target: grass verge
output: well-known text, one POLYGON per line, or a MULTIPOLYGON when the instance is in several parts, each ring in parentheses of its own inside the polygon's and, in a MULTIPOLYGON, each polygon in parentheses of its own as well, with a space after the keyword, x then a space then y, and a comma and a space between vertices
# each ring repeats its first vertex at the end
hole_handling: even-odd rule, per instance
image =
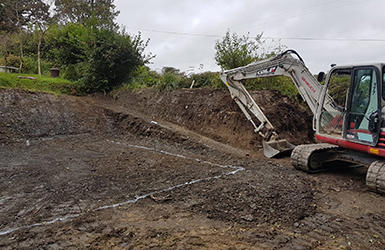
POLYGON ((62 78, 52 78, 48 76, 41 76, 33 74, 4 73, 0 71, 0 88, 7 88, 28 90, 29 91, 44 92, 58 95, 59 94, 77 94, 76 90, 77 88, 76 83, 70 81, 62 78))

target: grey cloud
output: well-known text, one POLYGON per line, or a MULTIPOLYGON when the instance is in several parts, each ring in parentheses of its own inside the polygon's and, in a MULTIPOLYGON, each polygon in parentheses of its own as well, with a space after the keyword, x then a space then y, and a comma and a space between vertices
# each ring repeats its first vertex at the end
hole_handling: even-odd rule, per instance
MULTIPOLYGON (((299 0, 295 1, 279 0, 240 0, 236 1, 222 0, 205 1, 201 0, 186 0, 182 1, 166 0, 154 0, 132 1, 116 0, 115 4, 121 13, 117 20, 121 24, 127 27, 129 32, 134 34, 141 29, 143 39, 151 38, 150 44, 146 51, 157 55, 150 67, 155 68, 161 68, 165 66, 172 66, 183 71, 193 66, 197 69, 200 64, 204 64, 204 70, 219 71, 214 61, 214 45, 216 40, 221 39, 228 28, 240 35, 248 34, 256 35, 263 31, 265 37, 288 38, 299 38, 304 37, 330 39, 342 38, 353 39, 359 38, 370 39, 385 39, 383 20, 383 11, 385 7, 385 1, 373 0, 352 1, 348 0, 299 0), (200 36, 176 34, 172 33, 200 34, 209 36, 200 36), (171 33, 162 33, 166 31, 171 33), (214 35, 219 37, 210 37, 214 35)), ((385 61, 383 57, 385 50, 384 42, 340 41, 318 40, 314 41, 281 39, 281 43, 299 52, 312 72, 316 73, 321 70, 326 71, 331 63, 344 63, 385 61)))

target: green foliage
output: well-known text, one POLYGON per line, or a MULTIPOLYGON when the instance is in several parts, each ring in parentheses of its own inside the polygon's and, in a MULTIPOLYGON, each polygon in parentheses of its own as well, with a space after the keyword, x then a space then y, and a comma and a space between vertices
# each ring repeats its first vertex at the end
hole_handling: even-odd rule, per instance
POLYGON ((46 54, 46 58, 53 62, 57 66, 63 69, 63 76, 70 80, 75 81, 82 85, 84 91, 88 93, 98 91, 108 91, 115 87, 120 85, 134 75, 137 68, 149 61, 153 57, 144 55, 144 50, 148 42, 142 42, 140 34, 133 36, 128 35, 125 31, 119 31, 112 29, 97 28, 87 27, 83 25, 70 23, 64 26, 54 26, 47 36, 45 46, 46 54))
POLYGON ((289 96, 292 100, 301 101, 302 98, 301 98, 299 93, 297 89, 292 81, 289 77, 281 76, 276 76, 272 77, 264 78, 259 78, 248 80, 246 81, 245 86, 248 90, 265 90, 263 89, 277 90, 281 92, 283 94, 289 96))
POLYGON ((211 72, 206 72, 198 74, 194 74, 187 76, 182 73, 178 70, 174 68, 167 67, 162 69, 163 74, 160 77, 156 85, 154 86, 163 91, 168 91, 173 90, 179 88, 190 88, 191 85, 194 88, 201 88, 206 87, 219 88, 223 88, 224 86, 221 81, 219 77, 219 73, 211 72))
POLYGON ((345 105, 346 98, 347 92, 349 88, 351 79, 350 75, 332 75, 330 78, 328 86, 328 93, 333 99, 336 103, 342 107, 346 106, 345 105))
MULTIPOLYGON (((0 36, 0 65, 8 64, 8 66, 13 66, 18 68, 22 62, 22 73, 37 73, 38 69, 37 58, 37 49, 38 37, 28 32, 24 31, 17 33, 2 33, 0 36)), ((46 62, 42 62, 42 70, 48 72, 49 72, 49 66, 46 62)))
MULTIPOLYGON (((38 70, 37 59, 32 57, 24 57, 23 59, 23 63, 22 72, 28 74, 26 73, 37 74, 38 72, 38 70)), ((44 63, 43 65, 45 65, 44 63)))
MULTIPOLYGON (((46 1, 39 0, 35 1, 21 0, 3 0, 0 4, 0 59, 2 64, 17 67, 22 66, 22 73, 40 73, 40 67, 43 74, 47 74, 51 67, 59 68, 63 77, 77 84, 76 91, 84 93, 99 91, 108 91, 133 77, 137 68, 147 63, 154 57, 150 54, 145 56, 144 51, 149 42, 142 41, 140 33, 136 35, 130 35, 123 30, 119 30, 114 20, 119 13, 115 8, 112 0, 65 0, 55 1, 55 17, 59 18, 57 24, 52 24, 53 19, 46 1)), ((158 84, 154 79, 152 85, 158 84)))
POLYGON ((144 64, 144 61, 138 47, 135 47, 135 43, 129 35, 123 33, 119 34, 111 30, 100 29, 93 32, 93 39, 90 45, 90 50, 86 52, 88 59, 88 65, 87 65, 84 78, 87 85, 87 92, 111 90, 114 87, 118 86, 121 84, 132 75, 136 68, 144 64))
POLYGON ((45 58, 53 62, 54 64, 62 66, 73 65, 82 62, 86 60, 86 52, 89 48, 87 43, 90 39, 90 33, 88 29, 82 25, 77 24, 73 23, 70 23, 64 26, 53 26, 50 30, 46 37, 44 46, 43 51, 45 51, 45 58))
MULTIPOLYGON (((223 87, 225 86, 219 77, 219 73, 213 72, 205 72, 198 74, 194 74, 191 76, 191 80, 194 81, 194 88, 210 87, 217 88, 223 87)), ((192 83, 191 81, 190 84, 192 83)))
MULTIPOLYGON (((220 80, 218 72, 205 72, 198 74, 194 74, 187 76, 182 73, 177 69, 169 67, 162 69, 163 74, 159 74, 156 72, 151 70, 145 66, 141 66, 136 72, 136 74, 129 83, 124 86, 123 89, 137 89, 148 88, 150 87, 159 89, 161 91, 171 91, 180 88, 190 88, 190 87, 194 81, 193 88, 203 88, 207 87, 212 88, 226 88, 226 85, 220 80)), ((279 76, 253 79, 245 81, 245 87, 249 90, 262 90, 267 89, 278 90, 283 94, 289 96, 290 98, 299 102, 302 100, 297 89, 289 77, 279 76)))
POLYGON ((38 75, 24 74, 0 73, 0 88, 11 88, 22 89, 30 91, 37 91, 50 93, 57 94, 77 94, 77 86, 73 83, 67 80, 60 78, 51 78, 47 76, 39 77, 38 75), (37 79, 26 79, 20 78, 17 76, 24 76, 33 77, 37 79))
POLYGON ((146 66, 141 66, 139 67, 138 67, 134 75, 134 76, 128 86, 132 86, 133 88, 144 87, 152 87, 157 85, 160 81, 161 75, 159 74, 155 71, 150 70, 150 68, 146 66))
POLYGON ((49 7, 44 1, 40 0, 36 0, 32 1, 28 0, 17 0, 19 1, 11 0, 2 0, 0 3, 0 31, 5 31, 9 33, 14 33, 21 29, 26 29, 35 22, 45 23, 49 18, 49 7))
POLYGON ((23 51, 23 57, 26 56, 30 56, 38 58, 37 57, 37 46, 39 37, 38 37, 37 33, 29 32, 25 31, 17 34, 13 41, 14 46, 12 51, 11 52, 11 53, 21 57, 21 47, 23 51))
POLYGON ((269 44, 264 40, 262 40, 263 32, 259 34, 255 37, 251 38, 249 33, 240 37, 235 33, 230 33, 229 29, 224 36, 221 41, 216 41, 215 46, 215 50, 216 50, 214 59, 219 67, 220 66, 222 70, 228 70, 247 65, 255 61, 265 59, 275 55, 283 51, 287 47, 279 44, 274 45, 275 41, 269 44))
MULTIPOLYGON (((214 58, 218 65, 224 70, 234 69, 235 68, 245 66, 253 62, 265 59, 276 55, 282 52, 287 47, 273 41, 267 44, 266 40, 262 40, 263 33, 258 34, 255 38, 250 38, 249 34, 239 37, 236 33, 232 33, 228 30, 222 40, 216 42, 215 47, 216 52, 214 58)), ((279 76, 275 77, 263 78, 258 78, 246 81, 245 85, 248 90, 256 90, 269 89, 278 90, 283 94, 287 95, 291 98, 299 101, 301 98, 298 91, 290 78, 279 76)), ((215 78, 210 78, 216 82, 209 85, 215 85, 220 81, 215 78)))
POLYGON ((3 58, 0 59, 0 65, 4 65, 7 64, 7 66, 9 66, 19 68, 21 60, 21 58, 12 54, 9 54, 7 57, 7 62, 5 62, 5 59, 3 58))
POLYGON ((4 65, 8 65, 8 60, 9 55, 14 54, 16 54, 12 52, 14 52, 17 46, 16 42, 15 44, 16 37, 14 34, 8 33, 0 33, 0 54, 2 59, 4 59, 3 64, 4 65))
POLYGON ((162 70, 163 75, 165 73, 180 74, 180 70, 173 67, 163 67, 162 70))
POLYGON ((148 88, 150 87, 159 89, 161 91, 169 91, 174 90, 180 88, 190 88, 190 87, 194 81, 193 88, 201 88, 205 87, 220 88, 224 88, 225 86, 222 82, 219 77, 219 73, 209 72, 199 73, 201 74, 186 75, 179 70, 172 67, 164 67, 162 70, 162 74, 160 74, 146 66, 142 66, 137 69, 134 77, 122 89, 135 89, 148 88))
POLYGON ((64 65, 61 69, 61 71, 62 77, 71 81, 76 81, 82 77, 80 67, 81 64, 69 64, 69 65, 65 67, 64 65))
MULTIPOLYGON (((23 58, 22 70, 21 72, 25 74, 37 74, 38 72, 37 60, 33 57, 28 56, 23 58)), ((18 68, 20 67, 21 59, 19 56, 16 56, 10 53, 7 57, 7 61, 6 63, 4 58, 0 58, 0 65, 5 65, 7 62, 7 66, 10 66, 18 68)), ((49 74, 50 70, 50 64, 44 61, 43 61, 41 65, 43 73, 45 74, 49 74)))
POLYGON ((167 72, 162 74, 160 79, 157 85, 155 86, 161 91, 170 91, 178 88, 182 77, 179 75, 171 72, 167 72))
MULTIPOLYGON (((38 67, 37 58, 35 57, 29 56, 23 58, 23 63, 22 72, 27 74, 28 73, 34 74, 38 74, 38 67)), ((42 74, 49 74, 52 64, 44 60, 41 62, 41 66, 42 74)))
POLYGON ((70 22, 80 24, 87 25, 85 26, 103 27, 103 28, 115 26, 114 20, 120 12, 115 10, 116 6, 113 4, 114 0, 100 0, 96 1, 92 0, 55 0, 55 16, 59 21, 60 23, 65 24, 70 22), (99 20, 96 22, 88 22, 91 20, 99 20))
POLYGON ((216 41, 215 46, 216 53, 214 59, 221 68, 222 69, 226 70, 243 66, 248 64, 259 59, 258 53, 258 49, 260 48, 262 33, 258 35, 254 38, 250 38, 249 34, 240 37, 235 33, 231 34, 229 29, 221 41, 216 41))

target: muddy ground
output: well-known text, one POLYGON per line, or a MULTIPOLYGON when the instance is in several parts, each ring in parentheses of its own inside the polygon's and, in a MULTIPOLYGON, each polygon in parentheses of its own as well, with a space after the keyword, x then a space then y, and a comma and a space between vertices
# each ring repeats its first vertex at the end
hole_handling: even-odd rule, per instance
MULTIPOLYGON (((289 158, 267 159, 262 154, 260 138, 252 132, 252 127, 225 90, 202 89, 159 92, 152 90, 119 93, 112 96, 97 95, 86 97, 58 96, 14 90, 0 90, 0 249, 385 249, 385 197, 368 191, 365 185, 366 169, 338 169, 312 175, 299 172, 291 167, 289 158)), ((275 126, 282 137, 296 144, 314 142, 309 112, 273 90, 252 93, 255 99, 275 126)))

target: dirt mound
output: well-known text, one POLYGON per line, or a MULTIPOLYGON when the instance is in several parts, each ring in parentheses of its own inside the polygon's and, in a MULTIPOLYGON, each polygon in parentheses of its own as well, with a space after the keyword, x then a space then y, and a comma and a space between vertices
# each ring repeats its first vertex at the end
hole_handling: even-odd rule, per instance
POLYGON ((312 128, 312 115, 310 111, 306 110, 290 99, 286 96, 282 95, 279 91, 271 90, 264 90, 250 93, 258 105, 260 105, 262 110, 273 125, 280 136, 286 139, 296 145, 314 142, 314 132, 312 128))
POLYGON ((100 125, 105 123, 105 119, 103 119, 103 110, 97 106, 93 106, 83 101, 79 98, 67 96, 59 96, 43 93, 1 89, 0 92, 0 114, 1 118, 0 125, 0 143, 7 143, 54 136, 87 133, 92 131, 95 132, 101 129, 100 125))
MULTIPOLYGON (((32 93, 15 90, 0 90, 0 143, 5 143, 37 138, 86 133, 93 132, 116 132, 118 127, 121 133, 141 134, 149 138, 156 132, 163 140, 170 136, 173 141, 176 136, 164 130, 161 132, 155 129, 156 123, 142 126, 136 117, 130 116, 122 109, 115 111, 108 107, 99 105, 102 102, 111 103, 111 99, 101 95, 86 99, 68 96, 57 96, 41 93, 32 93)), ((217 141, 241 148, 257 151, 260 147, 260 136, 254 133, 252 126, 232 99, 227 91, 210 89, 188 90, 179 90, 171 92, 161 92, 151 89, 138 92, 123 92, 118 95, 118 104, 124 107, 129 111, 138 111, 154 119, 163 119, 184 126, 189 129, 217 141)), ((295 144, 310 143, 314 138, 311 126, 311 115, 287 98, 276 91, 262 91, 251 93, 274 125, 281 137, 286 139, 295 144)), ((178 140, 184 140, 187 138, 179 138, 178 140)))
MULTIPOLYGON (((238 147, 253 150, 258 150, 261 146, 261 137, 253 132, 254 128, 231 98, 229 92, 225 90, 202 89, 192 90, 186 89, 169 92, 160 92, 152 89, 135 92, 127 91, 119 94, 117 97, 118 103, 130 109, 135 109, 150 115, 155 119, 160 118, 183 125, 192 130, 221 142, 229 144, 238 147)), ((280 136, 295 144, 300 144, 314 142, 314 134, 311 126, 312 122, 312 118, 311 114, 292 101, 287 97, 282 95, 279 91, 263 90, 265 91, 252 92, 252 96, 261 107, 265 114, 275 127, 280 136)))

